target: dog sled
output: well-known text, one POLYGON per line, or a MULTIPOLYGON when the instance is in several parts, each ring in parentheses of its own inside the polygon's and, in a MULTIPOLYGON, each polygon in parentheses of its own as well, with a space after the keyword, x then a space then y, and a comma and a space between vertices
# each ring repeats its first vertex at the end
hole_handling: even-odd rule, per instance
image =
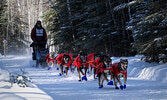
POLYGON ((32 43, 31 46, 31 48, 32 46, 34 50, 33 51, 35 52, 32 53, 32 57, 35 62, 35 67, 40 67, 38 66, 44 67, 48 67, 45 57, 49 54, 49 52, 48 48, 43 48, 36 44, 32 43))

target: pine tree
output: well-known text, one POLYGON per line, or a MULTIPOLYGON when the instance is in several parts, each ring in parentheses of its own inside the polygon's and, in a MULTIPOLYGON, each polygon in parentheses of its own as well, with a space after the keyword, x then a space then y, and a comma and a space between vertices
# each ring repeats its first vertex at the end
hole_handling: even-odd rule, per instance
POLYGON ((0 34, 0 53, 3 54, 3 43, 2 42, 5 38, 6 40, 6 32, 7 28, 6 30, 7 25, 7 21, 6 14, 3 12, 5 12, 7 7, 6 2, 6 0, 1 0, 0 3, 0 31, 1 29, 0 34))
MULTIPOLYGON (((54 10, 53 10, 48 11, 49 14, 53 14, 49 16, 55 16, 53 20, 48 23, 53 23, 54 27, 50 29, 53 33, 55 37, 55 45, 59 45, 60 47, 61 52, 72 52, 87 51, 88 53, 93 52, 98 52, 96 53, 102 52, 114 56, 126 56, 130 55, 130 44, 131 42, 129 36, 132 33, 128 33, 128 32, 125 27, 126 27, 125 23, 129 20, 129 16, 126 14, 127 10, 117 14, 113 10, 114 6, 119 3, 119 2, 108 0, 65 0, 61 1, 57 0, 54 4, 54 10), (126 17, 121 17, 124 16, 126 17)), ((47 13, 44 17, 46 21, 50 21, 49 20, 50 17, 47 17, 47 13)))
POLYGON ((166 38, 167 23, 166 25, 167 19, 166 20, 167 16, 166 7, 167 2, 164 0, 135 0, 131 2, 118 7, 115 7, 115 10, 118 11, 126 9, 127 7, 131 7, 131 12, 132 16, 126 27, 128 28, 126 29, 132 30, 134 39, 135 39, 134 45, 137 49, 140 54, 143 54, 147 56, 150 60, 149 62, 159 62, 159 55, 163 55, 161 54, 167 55, 167 54, 166 50, 167 46, 165 42, 166 41, 165 36, 166 38))

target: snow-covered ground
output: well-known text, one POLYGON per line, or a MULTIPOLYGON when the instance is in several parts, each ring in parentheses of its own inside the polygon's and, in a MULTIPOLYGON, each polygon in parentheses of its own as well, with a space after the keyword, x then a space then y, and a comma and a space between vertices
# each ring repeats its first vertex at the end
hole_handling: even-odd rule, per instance
MULTIPOLYGON (((153 63, 151 64, 143 62, 145 61, 140 61, 141 56, 129 57, 121 57, 123 58, 127 58, 129 61, 128 74, 127 89, 123 90, 116 90, 115 91, 114 86, 107 86, 107 82, 104 82, 104 88, 100 89, 98 87, 97 80, 93 80, 93 75, 88 75, 88 81, 86 82, 78 82, 78 76, 76 72, 74 73, 69 72, 68 76, 59 76, 59 72, 54 67, 53 69, 48 71, 47 68, 36 68, 32 67, 30 63, 31 57, 22 57, 8 56, 6 57, 0 57, 0 100, 116 100, 151 100, 166 100, 167 98, 167 63, 165 64, 159 64, 153 63), (20 68, 25 69, 26 72, 28 72, 27 75, 32 79, 33 83, 31 87, 28 87, 24 88, 20 87, 16 84, 13 85, 13 87, 9 87, 11 86, 9 82, 5 82, 4 80, 8 80, 9 76, 9 72, 19 72, 20 68)), ((119 61, 120 58, 112 57, 113 61, 113 63, 119 61)))

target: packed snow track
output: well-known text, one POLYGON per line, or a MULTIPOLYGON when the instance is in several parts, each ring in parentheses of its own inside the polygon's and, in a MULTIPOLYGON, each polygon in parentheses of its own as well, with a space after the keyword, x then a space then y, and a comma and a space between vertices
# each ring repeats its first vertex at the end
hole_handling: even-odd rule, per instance
MULTIPOLYGON (((0 100, 167 100, 167 64, 155 64, 157 63, 152 64, 146 63, 140 60, 141 56, 129 57, 122 57, 128 59, 129 63, 128 70, 128 75, 127 88, 123 90, 115 90, 114 86, 107 86, 107 82, 104 82, 104 87, 101 89, 98 88, 97 80, 93 80, 93 75, 88 74, 88 81, 78 82, 78 75, 76 71, 73 73, 69 72, 68 76, 59 76, 59 71, 57 71, 55 67, 48 71, 47 68, 38 68, 32 67, 31 57, 21 56, 12 56, 2 57, 1 55, 0 60, 0 100), (5 80, 9 80, 9 73, 16 73, 20 71, 20 69, 23 69, 31 79, 33 82, 31 86, 23 88, 15 84, 11 87, 10 83, 5 80)), ((113 63, 119 61, 120 58, 112 57, 113 63)))

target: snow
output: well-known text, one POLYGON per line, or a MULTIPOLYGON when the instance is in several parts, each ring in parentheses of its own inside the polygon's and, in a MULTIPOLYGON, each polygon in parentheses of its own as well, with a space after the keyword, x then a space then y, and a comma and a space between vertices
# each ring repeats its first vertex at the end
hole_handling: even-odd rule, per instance
POLYGON ((128 5, 125 3, 120 5, 119 5, 115 7, 114 6, 114 11, 117 11, 121 9, 123 9, 128 5))
POLYGON ((124 3, 119 5, 115 7, 114 6, 114 11, 118 11, 125 8, 133 5, 139 3, 137 2, 141 2, 139 0, 135 0, 133 1, 132 1, 128 3, 124 3))
POLYGON ((145 68, 143 69, 138 77, 138 78, 142 79, 155 81, 164 82, 163 80, 165 79, 165 77, 163 78, 163 76, 166 76, 167 68, 167 64, 161 64, 163 65, 158 65, 153 67, 145 68))
POLYGON ((127 24, 126 30, 132 30, 133 28, 133 26, 128 26, 127 24))
POLYGON ((69 72, 68 76, 59 76, 59 72, 54 68, 51 70, 47 70, 47 68, 33 68, 29 62, 32 62, 31 57, 27 57, 23 56, 24 57, 14 56, 8 56, 6 57, 0 57, 0 95, 0 100, 134 100, 149 100, 147 99, 156 100, 165 100, 167 97, 167 63, 163 64, 151 63, 151 64, 140 60, 142 56, 128 57, 111 57, 113 62, 118 62, 120 58, 125 58, 129 60, 128 74, 127 89, 123 90, 116 90, 115 91, 114 86, 107 86, 107 82, 104 82, 104 88, 100 89, 99 90, 97 80, 93 80, 93 75, 89 74, 88 75, 88 81, 78 82, 78 75, 76 71, 73 73, 69 72), (31 78, 33 82, 31 87, 27 87, 23 88, 18 86, 17 84, 13 84, 12 88, 10 83, 5 80, 9 80, 9 72, 19 72, 21 67, 23 69, 27 72, 27 75, 31 78))
POLYGON ((159 38, 155 38, 154 41, 159 41, 163 39, 161 38, 160 36, 159 38))
POLYGON ((158 33, 158 30, 155 30, 154 33, 158 33))
POLYGON ((19 87, 19 85, 15 84, 14 83, 12 87, 11 88, 11 83, 8 82, 9 78, 9 73, 19 72, 21 67, 22 68, 29 67, 29 61, 30 57, 26 58, 28 57, 21 57, 10 56, 6 57, 0 57, 0 67, 1 65, 0 70, 0 100, 38 100, 36 99, 41 100, 54 100, 49 96, 45 93, 45 92, 40 89, 34 84, 33 83, 31 87, 30 87, 22 88, 24 87, 19 87))

